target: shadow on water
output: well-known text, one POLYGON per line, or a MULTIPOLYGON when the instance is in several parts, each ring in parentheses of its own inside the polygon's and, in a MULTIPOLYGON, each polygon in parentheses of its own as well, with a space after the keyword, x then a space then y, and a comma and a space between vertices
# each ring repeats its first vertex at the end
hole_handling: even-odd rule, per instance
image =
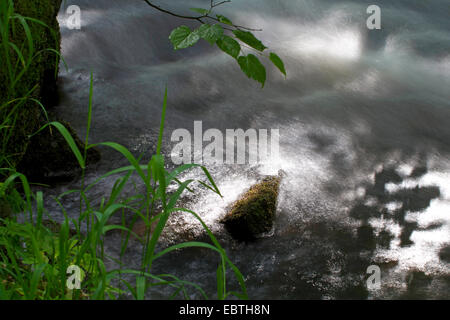
MULTIPOLYGON (((402 229, 400 237, 401 241, 401 246, 406 246, 412 244, 410 237, 413 232, 419 228, 417 222, 406 222, 405 217, 408 212, 419 212, 429 207, 432 199, 437 199, 440 195, 440 189, 434 186, 430 187, 420 187, 418 186, 413 189, 404 188, 393 193, 389 193, 386 189, 386 184, 391 183, 401 183, 403 179, 400 176, 393 168, 384 169, 380 172, 375 174, 375 184, 367 188, 365 192, 366 196, 350 210, 350 216, 361 221, 362 225, 357 231, 366 236, 364 236, 367 243, 373 247, 377 244, 377 240, 385 247, 389 248, 389 244, 391 238, 385 230, 378 238, 375 238, 373 230, 368 223, 370 218, 388 218, 392 217, 394 221, 400 225, 402 229), (397 203, 400 208, 390 212, 386 209, 386 205, 393 202, 397 203), (376 205, 369 206, 366 202, 372 202, 376 200, 376 205)), ((417 168, 412 172, 411 177, 417 178, 426 173, 426 168, 417 168)), ((437 228, 442 225, 436 225, 437 228)))

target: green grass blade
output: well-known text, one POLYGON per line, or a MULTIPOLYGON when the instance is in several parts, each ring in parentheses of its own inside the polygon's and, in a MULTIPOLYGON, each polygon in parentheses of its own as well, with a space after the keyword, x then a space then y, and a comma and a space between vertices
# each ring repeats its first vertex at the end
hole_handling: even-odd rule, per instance
POLYGON ((25 68, 26 68, 26 64, 25 59, 21 51, 14 43, 10 42, 9 41, 9 46, 15 51, 18 57, 20 62, 22 63, 22 67, 25 68))
POLYGON ((138 276, 136 279, 136 292, 137 300, 144 300, 145 296, 146 282, 146 278, 142 276, 138 276))
POLYGON ((16 14, 11 18, 14 19, 18 19, 24 30, 28 44, 29 56, 28 60, 31 61, 34 54, 34 43, 32 34, 29 26, 25 18, 25 17, 16 14))
POLYGON ((117 151, 123 155, 129 162, 134 168, 143 181, 147 181, 146 175, 145 175, 143 170, 136 159, 131 153, 130 151, 121 145, 113 142, 105 142, 97 144, 88 146, 90 147, 101 146, 106 146, 111 148, 117 151))
POLYGON ((218 267, 216 271, 217 287, 217 295, 219 300, 223 300, 225 296, 226 293, 224 293, 225 288, 224 287, 224 280, 225 282, 223 268, 222 262, 218 267))
POLYGON ((86 133, 84 149, 84 158, 86 161, 87 155, 88 146, 88 142, 90 131, 92 119, 92 113, 93 93, 93 74, 91 71, 90 77, 90 81, 89 98, 88 117, 86 133))
POLYGON ((160 127, 158 140, 157 149, 157 154, 160 155, 161 153, 161 149, 163 136, 164 128, 165 118, 167 103, 167 88, 166 86, 165 92, 163 106, 161 117, 160 127))
POLYGON ((36 297, 38 293, 38 286, 41 275, 47 265, 48 264, 42 264, 37 266, 33 272, 31 277, 30 286, 27 292, 26 292, 28 301, 29 300, 34 300, 36 297))

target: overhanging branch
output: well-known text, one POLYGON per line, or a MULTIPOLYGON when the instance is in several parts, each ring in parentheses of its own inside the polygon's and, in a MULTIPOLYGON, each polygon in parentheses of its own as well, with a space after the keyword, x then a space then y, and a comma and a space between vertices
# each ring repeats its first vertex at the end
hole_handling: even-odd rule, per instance
MULTIPOLYGON (((201 19, 210 19, 219 23, 225 24, 217 18, 212 16, 208 14, 197 16, 191 16, 181 15, 176 13, 160 7, 148 0, 143 0, 146 4, 155 9, 166 14, 182 19, 195 20, 203 24, 206 23, 201 19)), ((231 0, 226 0, 216 3, 212 0, 210 2, 210 8, 209 12, 211 12, 214 8, 227 3, 231 2, 231 0)), ((262 29, 258 29, 250 28, 233 24, 231 26, 237 29, 241 29, 251 31, 262 31, 262 29)), ((232 31, 232 29, 225 27, 223 28, 227 30, 232 31)))

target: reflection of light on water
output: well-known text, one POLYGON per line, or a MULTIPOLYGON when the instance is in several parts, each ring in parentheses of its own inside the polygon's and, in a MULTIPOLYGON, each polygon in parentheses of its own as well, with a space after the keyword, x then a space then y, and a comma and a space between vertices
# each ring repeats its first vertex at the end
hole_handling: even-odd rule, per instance
POLYGON ((450 55, 442 59, 442 60, 440 64, 441 70, 447 74, 447 75, 450 74, 450 55))
POLYGON ((289 171, 293 170, 298 166, 292 157, 288 154, 288 150, 287 150, 280 146, 280 151, 278 155, 271 156, 266 159, 258 164, 258 172, 263 175, 277 175, 280 169, 285 171, 289 171))
MULTIPOLYGON (((439 186, 442 195, 437 199, 432 200, 429 207, 420 212, 407 212, 405 219, 408 222, 417 222, 418 228, 411 233, 410 240, 414 243, 407 247, 401 247, 399 238, 402 231, 402 227, 391 220, 377 219, 371 219, 370 224, 378 231, 386 229, 396 238, 391 241, 390 249, 382 249, 377 252, 376 259, 381 261, 385 260, 390 261, 397 261, 398 265, 395 271, 419 270, 429 274, 446 274, 450 273, 450 269, 441 263, 438 253, 441 248, 450 243, 450 187, 448 183, 450 180, 450 173, 429 172, 420 179, 406 179, 402 183, 396 184, 391 183, 386 186, 386 190, 391 193, 407 188, 410 189, 419 186, 439 186)), ((388 206, 393 210, 398 209, 398 203, 392 203, 388 206)), ((405 171, 411 171, 404 167, 405 171)))
MULTIPOLYGON (((228 179, 224 181, 220 179, 218 181, 218 187, 224 198, 220 198, 216 193, 209 192, 193 205, 191 209, 199 214, 204 222, 210 227, 217 226, 217 222, 226 212, 226 208, 235 201, 236 201, 241 194, 247 190, 250 186, 256 182, 255 180, 247 179, 241 176, 236 176, 232 179, 228 179)), ((194 224, 198 226, 198 222, 190 217, 188 223, 194 225, 194 224)))
POLYGON ((364 95, 373 98, 385 95, 388 93, 389 88, 383 87, 383 82, 380 73, 376 70, 370 69, 359 76, 347 83, 342 83, 340 82, 336 83, 335 87, 337 90, 341 90, 348 91, 354 93, 364 95))
POLYGON ((351 25, 349 22, 349 10, 334 10, 323 16, 320 20, 312 21, 301 21, 301 23, 273 18, 268 21, 246 14, 245 20, 254 20, 256 25, 260 25, 263 29, 272 31, 272 37, 266 37, 269 32, 265 32, 262 36, 262 40, 270 45, 270 47, 279 46, 281 42, 284 44, 283 49, 291 50, 296 54, 301 54, 310 56, 313 58, 323 56, 345 60, 356 60, 361 56, 363 44, 359 25, 351 25))
POLYGON ((405 163, 398 166, 397 171, 399 173, 404 176, 410 176, 414 169, 414 166, 405 163))
POLYGON ((434 184, 439 186, 441 194, 444 199, 450 200, 450 173, 432 172, 430 172, 424 176, 420 181, 423 184, 434 184))
POLYGON ((400 55, 405 54, 410 52, 410 49, 409 44, 403 41, 402 43, 401 35, 391 35, 387 37, 385 46, 384 51, 384 53, 391 56, 392 55, 400 55))
MULTIPOLYGON (((414 221, 418 223, 419 227, 425 228, 429 226, 434 223, 442 223, 446 221, 450 212, 450 201, 432 200, 430 205, 425 211, 417 213, 418 212, 410 213, 406 216, 406 220, 410 221, 414 221)), ((447 241, 450 241, 450 231, 447 236, 440 239, 447 239, 447 241)))
MULTIPOLYGON (((448 274, 450 270, 443 265, 439 259, 438 252, 446 242, 448 243, 448 236, 449 230, 446 228, 441 230, 413 232, 411 239, 414 243, 414 244, 408 247, 401 247, 398 239, 393 240, 391 243, 391 248, 387 250, 379 250, 376 255, 375 259, 378 261, 396 261, 398 264, 394 272, 401 272, 415 270, 419 270, 424 272, 427 274, 448 274), (442 239, 447 239, 446 241, 442 239)), ((391 225, 391 230, 395 230, 400 231, 400 226, 391 225)))
POLYGON ((300 37, 297 47, 300 52, 331 56, 343 59, 354 60, 358 58, 361 54, 361 37, 359 33, 351 30, 345 31, 337 31, 333 34, 323 32, 318 34, 313 32, 314 35, 310 37, 300 37))
POLYGON ((388 211, 388 212, 392 213, 397 210, 401 209, 401 208, 403 204, 401 202, 395 201, 393 202, 391 202, 385 205, 385 207, 388 211))

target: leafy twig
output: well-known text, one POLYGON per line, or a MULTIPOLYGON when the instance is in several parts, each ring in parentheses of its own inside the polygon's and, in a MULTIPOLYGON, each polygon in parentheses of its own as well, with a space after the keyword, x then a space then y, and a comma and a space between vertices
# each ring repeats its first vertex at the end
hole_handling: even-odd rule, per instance
MULTIPOLYGON (((220 23, 225 24, 219 19, 208 14, 210 13, 198 16, 191 16, 181 15, 176 13, 160 7, 148 0, 142 0, 151 7, 159 11, 170 15, 176 17, 184 19, 195 20, 205 25, 205 22, 201 19, 210 19, 220 23)), ((216 3, 212 0, 211 0, 209 13, 215 8, 226 3, 230 3, 232 0, 227 0, 216 3)), ((262 29, 256 29, 238 25, 232 24, 231 26, 236 29, 241 29, 251 31, 262 31, 262 29)), ((225 30, 233 31, 232 29, 224 27, 225 30)))

